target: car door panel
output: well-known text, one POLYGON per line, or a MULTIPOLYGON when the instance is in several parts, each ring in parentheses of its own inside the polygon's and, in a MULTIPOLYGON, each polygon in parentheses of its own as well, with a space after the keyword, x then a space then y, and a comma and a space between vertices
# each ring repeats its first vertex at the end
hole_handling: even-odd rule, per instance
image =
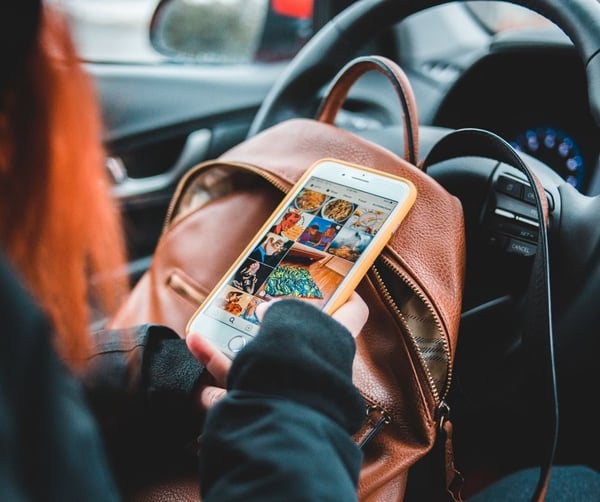
POLYGON ((144 65, 88 64, 87 68, 94 80, 102 107, 105 130, 105 142, 108 154, 107 168, 114 182, 113 192, 122 208, 131 263, 129 273, 134 283, 147 267, 161 231, 167 207, 178 180, 192 166, 204 160, 212 158, 244 139, 255 112, 283 66, 278 64, 253 65, 144 65))

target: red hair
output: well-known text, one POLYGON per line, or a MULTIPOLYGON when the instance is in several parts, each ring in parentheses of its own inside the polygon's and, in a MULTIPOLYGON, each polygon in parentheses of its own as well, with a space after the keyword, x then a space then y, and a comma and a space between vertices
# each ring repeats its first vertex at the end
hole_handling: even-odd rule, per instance
POLYGON ((64 18, 45 9, 37 41, 13 89, 8 92, 3 101, 3 122, 0 126, 3 155, 0 171, 0 239, 8 257, 33 295, 49 314, 57 334, 58 350, 74 369, 82 364, 89 350, 89 329, 92 304, 108 316, 115 310, 127 290, 126 278, 123 274, 125 261, 125 247, 119 212, 110 194, 110 185, 105 167, 100 112, 92 81, 81 65, 64 18))

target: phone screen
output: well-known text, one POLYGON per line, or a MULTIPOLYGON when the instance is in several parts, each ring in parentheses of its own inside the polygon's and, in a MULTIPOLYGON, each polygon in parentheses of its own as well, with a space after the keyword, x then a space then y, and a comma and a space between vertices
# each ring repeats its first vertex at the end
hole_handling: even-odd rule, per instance
POLYGON ((308 177, 302 189, 289 204, 277 213, 272 225, 264 231, 239 266, 235 268, 204 310, 205 315, 245 335, 255 336, 259 327, 259 321, 256 315, 256 307, 262 302, 284 297, 302 299, 322 308, 332 296, 344 279, 360 261, 362 255, 399 203, 398 201, 339 184, 317 176, 308 177))

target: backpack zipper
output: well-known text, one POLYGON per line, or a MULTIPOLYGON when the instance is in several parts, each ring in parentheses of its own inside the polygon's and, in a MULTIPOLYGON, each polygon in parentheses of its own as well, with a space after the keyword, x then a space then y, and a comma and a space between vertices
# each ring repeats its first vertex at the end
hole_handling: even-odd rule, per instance
POLYGON ((194 182, 200 171, 208 170, 214 168, 225 167, 250 172, 256 175, 266 181, 284 194, 290 190, 292 184, 275 175, 266 172, 261 168, 250 164, 239 162, 232 162, 206 161, 196 166, 186 173, 186 174, 179 182, 168 207, 163 226, 162 234, 175 222, 173 220, 183 193, 187 190, 189 185, 194 182))
MULTIPOLYGON (((450 362, 449 342, 444 334, 442 324, 431 303, 410 277, 395 265, 391 259, 382 254, 379 258, 387 268, 403 282, 411 291, 417 297, 421 300, 434 320, 437 330, 441 335, 446 358, 446 375, 444 388, 441 394, 429 368, 423 356, 419 344, 407 323, 404 315, 397 305, 393 297, 384 281, 376 263, 370 268, 383 294, 384 301, 395 313, 403 327, 407 331, 414 346, 426 375, 437 406, 436 417, 442 413, 439 426, 442 427, 442 421, 447 418, 449 410, 444 400, 449 388, 452 375, 452 369, 450 362)), ((362 449, 373 439, 384 426, 392 422, 391 413, 382 406, 363 396, 367 402, 365 422, 355 437, 358 446, 362 449)))
POLYGON ((382 427, 392 422, 391 419, 390 413, 380 406, 372 403, 365 399, 367 402, 365 419, 361 428, 355 436, 355 440, 358 447, 362 450, 375 437, 382 427))
POLYGON ((376 262, 371 268, 382 293, 385 301, 392 310, 408 333, 417 353, 428 380, 437 405, 439 406, 446 396, 448 392, 452 378, 452 369, 450 353, 450 345, 438 315, 429 300, 411 278, 393 263, 391 259, 383 254, 381 254, 378 260, 382 263, 395 275, 401 279, 404 284, 410 288, 411 292, 421 300, 431 315, 441 339, 443 345, 446 364, 446 370, 444 380, 444 387, 441 392, 424 357, 418 341, 408 324, 404 315, 396 303, 381 275, 376 262))

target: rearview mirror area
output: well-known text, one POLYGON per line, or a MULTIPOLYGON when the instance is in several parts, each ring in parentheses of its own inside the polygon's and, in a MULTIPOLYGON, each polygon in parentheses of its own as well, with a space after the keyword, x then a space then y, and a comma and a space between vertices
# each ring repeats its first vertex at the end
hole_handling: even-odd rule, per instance
POLYGON ((181 62, 229 64, 241 64, 259 61, 273 61, 290 59, 312 35, 312 12, 313 0, 280 0, 273 2, 266 0, 162 0, 154 12, 150 30, 150 39, 155 50, 172 60, 181 62))

